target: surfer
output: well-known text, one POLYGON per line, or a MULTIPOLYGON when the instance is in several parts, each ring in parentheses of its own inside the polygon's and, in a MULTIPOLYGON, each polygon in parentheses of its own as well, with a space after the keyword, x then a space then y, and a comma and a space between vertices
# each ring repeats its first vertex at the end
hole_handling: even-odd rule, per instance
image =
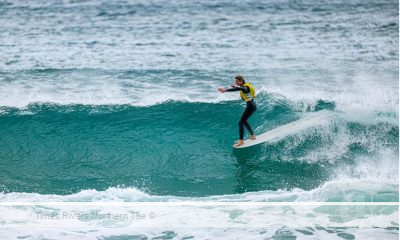
POLYGON ((239 139, 234 145, 235 148, 244 144, 244 126, 248 130, 251 136, 250 139, 255 140, 256 138, 253 131, 251 127, 247 121, 256 110, 256 105, 254 101, 255 95, 255 91, 254 87, 250 84, 245 82, 244 77, 238 74, 235 78, 235 83, 237 84, 232 84, 230 89, 222 88, 217 88, 221 93, 228 92, 236 91, 240 91, 240 95, 242 99, 246 102, 246 107, 241 116, 239 123, 239 139))

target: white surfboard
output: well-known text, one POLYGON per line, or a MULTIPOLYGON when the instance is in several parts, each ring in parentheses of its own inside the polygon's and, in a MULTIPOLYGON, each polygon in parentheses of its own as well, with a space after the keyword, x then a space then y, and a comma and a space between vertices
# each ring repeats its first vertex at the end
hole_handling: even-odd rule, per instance
POLYGON ((311 127, 319 125, 332 114, 326 111, 319 111, 321 112, 310 113, 299 119, 295 121, 281 126, 261 134, 256 136, 256 140, 248 139, 244 141, 244 144, 238 147, 233 147, 237 149, 245 148, 267 142, 274 142, 304 130, 311 127))

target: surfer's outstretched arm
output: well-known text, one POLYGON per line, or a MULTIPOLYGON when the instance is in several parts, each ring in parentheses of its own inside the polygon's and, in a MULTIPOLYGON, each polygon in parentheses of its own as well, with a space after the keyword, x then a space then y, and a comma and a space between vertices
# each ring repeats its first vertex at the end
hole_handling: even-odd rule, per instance
POLYGON ((219 91, 222 92, 228 92, 239 91, 243 91, 245 93, 249 93, 250 91, 249 87, 245 86, 246 87, 238 86, 232 86, 232 88, 220 88, 219 91))

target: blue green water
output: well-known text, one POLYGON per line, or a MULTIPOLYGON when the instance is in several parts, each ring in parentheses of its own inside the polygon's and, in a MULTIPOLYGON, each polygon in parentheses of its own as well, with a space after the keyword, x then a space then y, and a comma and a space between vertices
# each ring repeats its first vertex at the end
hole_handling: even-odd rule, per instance
MULTIPOLYGON (((0 159, 0 201, 91 201, 104 200, 133 201, 281 201, 339 202, 346 201, 399 202, 399 133, 398 2, 391 0, 363 1, 262 1, 256 0, 234 1, 56 1, 0 1, 0 159), (238 137, 237 125, 244 106, 237 93, 219 93, 216 88, 231 85, 236 74, 242 74, 257 90, 257 112, 249 120, 257 135, 317 112, 327 116, 299 129, 283 133, 278 140, 240 151, 234 151, 231 146, 238 137)), ((398 222, 388 221, 390 229, 380 228, 372 231, 375 237, 398 236, 398 222)), ((277 229, 275 236, 310 236, 304 231, 277 229)), ((347 230, 339 237, 351 239, 347 230)), ((318 220, 326 219, 311 210, 318 220)), ((398 214, 398 209, 392 209, 389 214, 398 214)), ((209 239, 219 236, 210 232, 209 239)), ((361 231, 354 235, 363 238, 361 231)))
MULTIPOLYGON (((383 149, 396 149, 398 141, 398 126, 393 122, 381 121, 370 123, 358 123, 336 117, 328 124, 307 131, 271 144, 254 147, 236 152, 232 152, 232 143, 237 137, 237 116, 241 115, 242 105, 238 100, 233 102, 207 103, 175 102, 171 101, 147 107, 139 107, 124 105, 97 106, 75 105, 62 106, 54 104, 32 104, 22 111, 15 108, 4 108, 0 123, 8 128, 1 130, 1 158, 6 160, 2 162, 2 192, 25 192, 69 194, 92 188, 104 190, 112 186, 133 186, 156 195, 197 196, 206 196, 239 193, 254 191, 300 188, 308 191, 331 179, 334 173, 344 167, 357 168, 358 158, 379 158, 383 149), (344 150, 338 155, 330 153, 316 157, 309 154, 330 150, 330 145, 338 143, 343 138, 355 138, 347 142, 344 150)), ((257 101, 260 106, 251 123, 257 127, 256 132, 261 132, 297 119, 301 116, 282 100, 275 100, 273 95, 260 94, 257 101)), ((318 108, 331 108, 332 104, 320 102, 318 108)), ((397 200, 395 189, 388 201, 397 200)))

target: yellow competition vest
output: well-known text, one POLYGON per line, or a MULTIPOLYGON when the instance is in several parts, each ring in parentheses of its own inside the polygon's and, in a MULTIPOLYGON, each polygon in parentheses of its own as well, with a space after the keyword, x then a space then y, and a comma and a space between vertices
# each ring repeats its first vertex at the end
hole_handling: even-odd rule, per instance
POLYGON ((252 100, 252 99, 256 97, 255 95, 255 91, 254 87, 250 84, 249 83, 245 83, 241 86, 243 87, 247 87, 245 86, 249 87, 250 91, 249 93, 245 93, 242 91, 240 91, 240 95, 243 100, 247 102, 252 100))

